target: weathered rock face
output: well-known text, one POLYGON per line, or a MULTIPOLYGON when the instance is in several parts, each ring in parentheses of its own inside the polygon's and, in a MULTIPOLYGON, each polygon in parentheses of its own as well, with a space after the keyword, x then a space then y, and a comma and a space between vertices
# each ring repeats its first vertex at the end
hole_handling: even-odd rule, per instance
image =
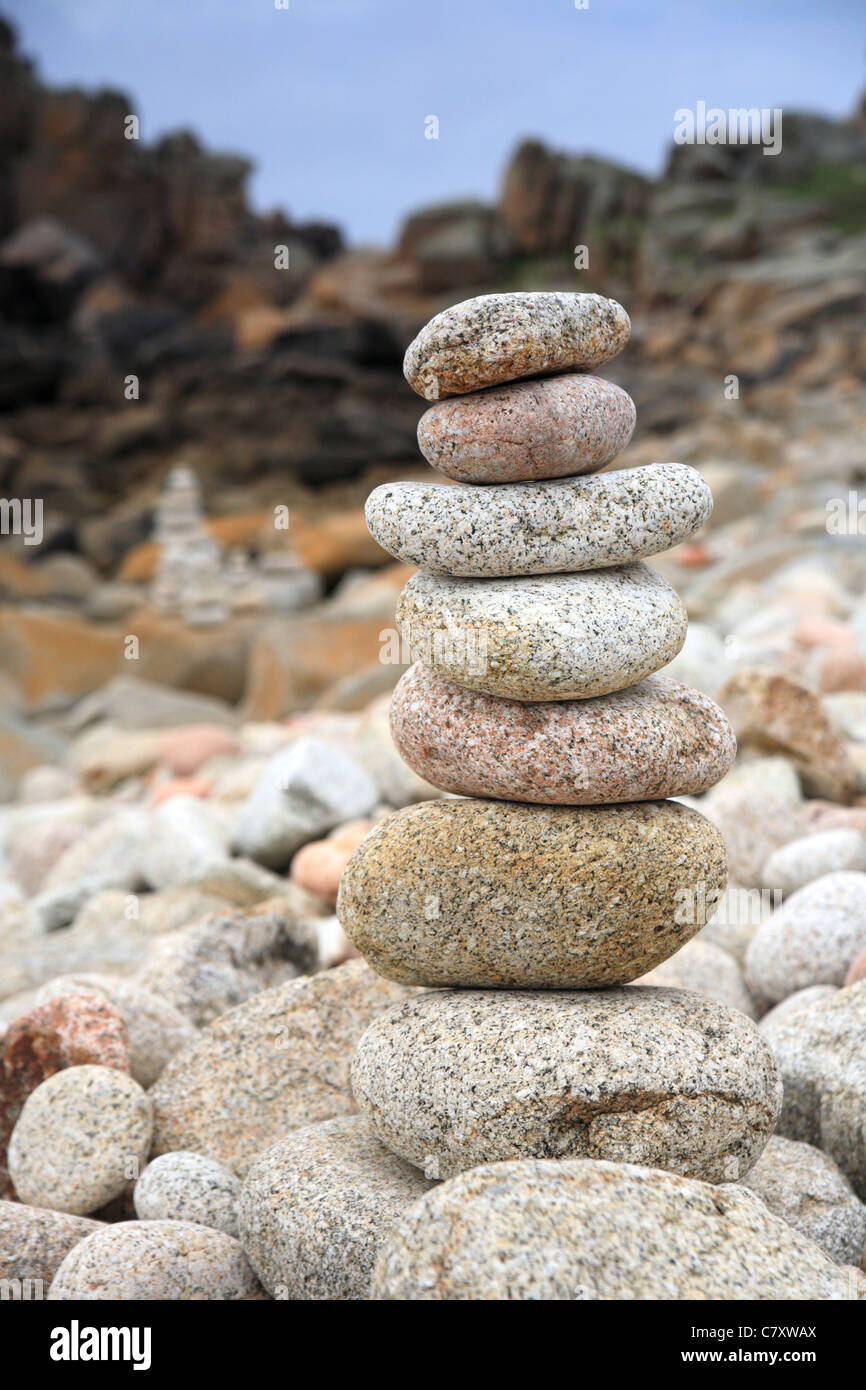
POLYGON ((383 1147, 360 1116, 350 1116, 303 1127, 259 1156, 245 1178, 241 1197, 240 1216, 242 1245, 263 1284, 273 1296, 289 1300, 366 1299, 376 1254, 403 1210, 433 1186, 416 1169, 383 1147))
POLYGON ((399 1221, 377 1263, 371 1295, 377 1299, 453 1300, 847 1300, 854 1297, 848 1277, 816 1245, 770 1212, 754 1196, 733 1187, 719 1187, 625 1163, 521 1161, 491 1164, 450 1179, 415 1203, 399 1221))
POLYGON ((442 800, 406 808, 377 825, 356 850, 342 877, 337 910, 345 932, 375 969, 388 978, 411 984, 562 989, 595 987, 629 982, 659 962, 702 927, 709 907, 696 904, 695 884, 703 882, 709 895, 723 891, 727 864, 721 836, 697 813, 672 801, 577 809, 479 800, 442 800))
POLYGON ((363 1035, 353 1064, 352 1085, 360 1109, 389 1148, 433 1177, 447 1177, 471 1167, 508 1158, 615 1158, 715 1181, 733 1181, 750 1170, 772 1131, 781 1102, 781 1088, 772 1054, 763 1037, 744 1015, 694 994, 674 990, 633 987, 602 992, 545 992, 430 991, 383 1015, 363 1035))

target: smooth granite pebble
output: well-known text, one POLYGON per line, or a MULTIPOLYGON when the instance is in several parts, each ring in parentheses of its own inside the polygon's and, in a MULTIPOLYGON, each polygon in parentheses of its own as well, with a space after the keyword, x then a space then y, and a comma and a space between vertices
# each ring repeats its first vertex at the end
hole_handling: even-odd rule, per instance
POLYGON ((577 370, 593 371, 617 355, 627 345, 631 320, 618 302, 595 294, 558 292, 536 293, 517 292, 477 296, 445 309, 428 322, 406 350, 403 367, 407 382, 430 402, 530 376, 577 370))
POLYGON ((687 942, 671 957, 663 961, 637 983, 672 987, 685 990, 692 990, 738 1010, 754 1020, 758 1017, 758 1010, 746 983, 742 970, 734 957, 723 948, 698 936, 687 942))
POLYGON ((384 1144, 432 1177, 446 1178, 468 1168, 509 1158, 605 1158, 648 1165, 714 1181, 737 1181, 754 1164, 773 1128, 781 1101, 781 1087, 771 1049, 749 1018, 697 994, 669 989, 630 987, 599 992, 508 992, 452 990, 423 993, 376 1019, 360 1040, 351 1076, 357 1104, 384 1144))
POLYGON ((665 677, 654 676, 610 695, 583 700, 527 703, 488 696, 462 687, 418 662, 403 676, 394 691, 391 706, 391 732, 399 752, 412 769, 440 789, 463 795, 552 804, 585 805, 656 799, 703 792, 720 780, 732 766, 737 748, 733 732, 721 709, 704 694, 665 677))
MULTIPOLYGON (((87 1218, 11 1201, 0 1201, 0 1281, 38 1281, 36 1293, 31 1289, 30 1298, 43 1298, 61 1262, 73 1247, 86 1237, 102 1228, 101 1223, 87 1218)), ((22 1288, 22 1298, 28 1296, 22 1288)))
POLYGON ((645 802, 598 808, 553 807, 497 801, 453 799, 429 802, 401 810, 379 823, 355 851, 342 877, 337 911, 345 932, 378 973, 405 984, 554 989, 597 987, 630 982, 666 958, 703 925, 709 908, 696 902, 695 884, 704 883, 707 895, 724 890, 727 860, 721 835, 698 812, 674 802, 645 802))
POLYGON ((518 1161, 484 1166, 449 1180, 415 1203, 401 1218, 377 1261, 372 1290, 373 1299, 442 1301, 753 1300, 848 1300, 856 1297, 850 1280, 818 1247, 771 1212, 750 1193, 735 1187, 718 1187, 627 1163, 518 1161))
POLYGON ((767 860, 761 872, 765 888, 778 891, 786 896, 795 892, 809 883, 830 873, 846 870, 866 872, 866 838, 858 830, 845 827, 820 831, 791 841, 774 851, 767 860))
POLYGON ((636 417, 634 402, 622 388, 599 377, 573 374, 509 384, 445 400, 430 407, 420 419, 417 434, 419 446, 429 464, 447 476, 465 483, 509 483, 593 473, 601 469, 625 448, 633 433, 636 417))
POLYGON ((855 1195, 850 1185, 829 1156, 808 1144, 773 1135, 744 1182, 771 1210, 820 1246, 830 1258, 841 1264, 859 1265, 866 1251, 866 1208, 855 1195))
POLYGON ((207 1300, 238 1301, 262 1300, 265 1296, 237 1240, 221 1232, 186 1221, 141 1221, 116 1223, 78 1243, 61 1264, 47 1294, 50 1301, 198 1301, 207 1300))
POLYGON ((433 1186, 414 1167, 384 1148, 360 1116, 349 1116, 301 1128, 259 1156, 244 1180, 240 1208, 241 1240, 252 1265, 266 1289, 276 1298, 288 1300, 356 1300, 368 1297, 371 1272, 379 1248, 403 1210, 433 1186))
POLYGON ((441 576, 490 578, 589 571, 635 561, 668 549, 691 536, 712 514, 712 495, 697 470, 678 463, 659 463, 596 477, 487 487, 401 482, 381 484, 366 500, 366 518, 369 532, 391 556, 441 576))
POLYGON ((866 873, 843 871, 816 879, 794 893, 756 931, 746 954, 746 972, 756 992, 774 1004, 803 988, 818 984, 841 986, 852 962, 866 946, 866 873))
POLYGON ((233 1173, 212 1159, 191 1151, 176 1151, 156 1157, 143 1171, 135 1184, 133 1199, 136 1214, 143 1220, 183 1220, 219 1230, 230 1236, 238 1236, 237 1209, 241 1181, 233 1173))
POLYGON ((642 562, 579 574, 485 580, 452 578, 417 572, 403 589, 396 608, 397 624, 413 655, 446 678, 486 694, 526 701, 582 699, 607 694, 638 682, 670 661, 682 645, 687 627, 687 613, 678 595, 662 576, 642 562))

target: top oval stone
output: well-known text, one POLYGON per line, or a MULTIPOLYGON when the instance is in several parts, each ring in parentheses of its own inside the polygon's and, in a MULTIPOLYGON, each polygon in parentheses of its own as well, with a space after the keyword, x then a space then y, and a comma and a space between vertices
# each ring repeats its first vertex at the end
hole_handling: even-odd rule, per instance
POLYGON ((432 401, 527 377, 574 370, 593 371, 617 355, 627 343, 630 332, 630 318, 618 302, 593 294, 550 292, 481 295, 446 309, 429 321, 409 346, 404 359, 404 374, 411 387, 426 399, 432 401))
POLYGON ((430 407, 419 420, 417 435, 419 447, 430 465, 455 481, 480 484, 534 481, 597 472, 624 450, 631 438, 637 417, 634 402, 622 388, 601 378, 579 373, 513 383, 445 400, 430 407))

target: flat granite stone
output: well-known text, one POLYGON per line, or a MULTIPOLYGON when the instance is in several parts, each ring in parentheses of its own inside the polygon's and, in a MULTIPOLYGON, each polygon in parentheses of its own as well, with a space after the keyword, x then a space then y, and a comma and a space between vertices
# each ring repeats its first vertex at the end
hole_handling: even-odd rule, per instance
POLYGON ((396 622, 413 655, 448 679, 485 694, 526 701, 569 700, 608 694, 640 681, 672 660, 684 643, 688 613, 678 595, 660 574, 640 562, 582 574, 500 579, 453 578, 419 572, 410 579, 397 601, 396 622))
POLYGON ((183 1220, 121 1222, 107 1227, 77 1244, 61 1264, 48 1291, 48 1301, 206 1301, 259 1301, 266 1297, 248 1262, 239 1241, 221 1232, 183 1220))
POLYGON ((448 399, 430 407, 420 419, 417 434, 419 446, 429 464, 444 474, 461 482, 481 484, 529 481, 597 472, 619 454, 631 440, 636 418, 634 402, 622 388, 601 378, 576 374, 520 382, 448 399))
POLYGON ((400 560, 436 574, 490 578, 589 571, 630 562, 665 551, 692 535, 712 513, 712 495, 697 470, 678 463, 657 463, 596 477, 486 487, 400 482, 382 484, 371 493, 366 502, 366 526, 382 548, 400 560))
POLYGON ((737 744, 722 710, 704 694, 663 676, 654 676, 609 695, 578 701, 523 702, 484 695, 447 680, 418 662, 401 677, 392 697, 390 717, 394 743, 408 766, 434 786, 457 794, 548 804, 589 805, 650 800, 701 793, 719 781, 733 764, 737 744))
POLYGON ((383 1147, 361 1116, 350 1116, 303 1127, 261 1154, 249 1171, 243 1185, 240 1207, 241 1241, 260 1280, 273 1297, 283 1300, 356 1300, 368 1297, 371 1273, 379 1247, 402 1212, 433 1186, 417 1169, 383 1147))
POLYGON ((421 994, 377 1019, 360 1039, 351 1075, 357 1104, 385 1145, 433 1178, 444 1178, 480 1164, 513 1158, 597 1158, 638 1163, 712 1181, 737 1181, 753 1166, 772 1131, 781 1103, 781 1085, 772 1051, 753 1023, 740 1013, 689 991, 636 987, 593 992, 504 992, 473 990, 433 991, 421 994))
POLYGON ((774 1300, 855 1300, 855 1283, 812 1242, 772 1213, 750 1193, 734 1187, 719 1187, 626 1163, 583 1161, 520 1161, 496 1163, 450 1179, 416 1202, 399 1221, 377 1261, 372 1290, 373 1299, 425 1301, 774 1300))
POLYGON ((408 347, 403 364, 404 376, 415 391, 430 401, 532 376, 575 370, 593 371, 617 355, 626 345, 630 332, 630 318, 618 302, 593 294, 559 292, 487 294, 458 303, 433 317, 408 347))
POLYGON ((402 983, 536 989, 595 988, 632 981, 669 956, 702 927, 726 881, 726 854, 720 833, 696 811, 674 802, 646 802, 594 808, 557 807, 484 800, 438 800, 403 809, 380 822, 355 851, 344 872, 336 908, 344 930, 379 975, 402 983))

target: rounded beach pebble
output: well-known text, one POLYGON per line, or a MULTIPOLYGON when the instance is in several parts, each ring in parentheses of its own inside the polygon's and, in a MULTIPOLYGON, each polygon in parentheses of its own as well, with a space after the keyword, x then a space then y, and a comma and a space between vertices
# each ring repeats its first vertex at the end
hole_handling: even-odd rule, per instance
POLYGON ((395 744, 408 766, 436 787, 463 795, 552 804, 582 805, 651 800, 703 792, 720 780, 731 767, 737 750, 733 732, 722 710, 707 696, 665 676, 655 676, 604 697, 583 700, 527 703, 484 695, 447 680, 419 662, 403 675, 392 696, 390 719, 395 744))
POLYGON ((396 611, 397 624, 414 657, 452 681, 486 694, 525 701, 570 700, 607 694, 638 682, 671 661, 682 646, 687 628, 687 612, 678 595, 662 576, 642 562, 582 574, 481 580, 416 573, 401 592, 396 611))
POLYGON ((698 903, 692 889, 699 880, 709 896, 722 893, 726 879, 726 856, 721 833, 697 812, 675 802, 645 802, 601 808, 569 808, 480 800, 436 800, 403 809, 380 822, 357 849, 343 874, 337 914, 346 933, 379 975, 407 984, 551 989, 592 988, 632 981, 674 952, 702 926, 716 901, 698 903))
POLYGON ((680 463, 652 464, 597 477, 481 488, 411 482, 386 483, 372 491, 365 506, 368 530, 383 548, 400 560, 434 573, 462 577, 492 577, 536 575, 593 570, 630 562, 665 551, 693 534, 712 513, 712 495, 696 470, 680 463))
POLYGON ((107 1067, 83 1064, 55 1073, 33 1091, 23 1106, 9 1144, 8 1167, 20 1201, 78 1215, 91 1214, 122 1193, 130 1177, 147 1158, 152 1130, 151 1104, 145 1091, 127 1074, 107 1067))
POLYGON ((481 1167, 438 1186, 406 1211, 384 1247, 375 1271, 372 1298, 394 1300, 537 1301, 614 1300, 848 1300, 857 1297, 847 1274, 831 1262, 815 1244, 774 1215, 750 1193, 735 1187, 719 1187, 624 1163, 520 1161, 481 1167))
POLYGON ((78 1243, 61 1264, 47 1294, 52 1301, 83 1300, 108 1301, 206 1300, 247 1301, 265 1297, 239 1242, 224 1233, 185 1221, 141 1221, 116 1223, 78 1243))
POLYGON ((417 434, 420 450, 431 465, 445 475, 465 483, 507 483, 564 477, 599 471, 628 445, 637 418, 632 398, 620 387, 599 377, 573 374, 510 384, 446 400, 430 407, 420 419, 417 434))
POLYGON ((103 1229, 102 1223, 87 1218, 26 1205, 12 1201, 0 1201, 0 1280, 38 1281, 34 1298, 43 1297, 59 1265, 72 1248, 89 1235, 103 1229))
POLYGON ((562 292, 485 294, 459 303, 443 311, 428 322, 406 350, 403 368, 405 378, 417 393, 432 401, 527 377, 574 370, 593 371, 617 355, 626 345, 630 332, 630 318, 618 302, 598 295, 562 292))
POLYGON ((781 1102, 781 1085, 770 1046, 743 1014, 691 992, 638 986, 599 992, 429 991, 376 1019, 360 1040, 353 1068, 354 1097, 383 1143, 431 1177, 446 1178, 471 1167, 510 1158, 608 1158, 665 1169, 715 1182, 739 1180, 754 1164, 773 1129, 781 1102))
POLYGON ((859 1265, 866 1250, 866 1208, 855 1195, 850 1185, 829 1156, 811 1145, 774 1135, 744 1182, 772 1211, 818 1244, 828 1256, 841 1264, 859 1265))
POLYGON ((143 1220, 182 1220, 219 1230, 231 1236, 238 1236, 237 1205, 241 1182, 233 1173, 212 1159, 191 1151, 176 1151, 156 1157, 144 1170, 134 1186, 133 1198, 136 1214, 143 1220))
POLYGON ((368 1297, 370 1279, 377 1252, 401 1213, 433 1185, 421 1173, 382 1145, 361 1117, 351 1116, 303 1127, 267 1150, 255 1161, 244 1182, 240 1206, 241 1240, 258 1277, 274 1297, 290 1300, 356 1300, 368 1297))
POLYGON ((866 872, 840 871, 814 880, 791 895, 773 915, 760 924, 749 946, 746 957, 746 971, 757 993, 773 1004, 800 990, 813 985, 843 985, 851 963, 866 946, 866 872))

